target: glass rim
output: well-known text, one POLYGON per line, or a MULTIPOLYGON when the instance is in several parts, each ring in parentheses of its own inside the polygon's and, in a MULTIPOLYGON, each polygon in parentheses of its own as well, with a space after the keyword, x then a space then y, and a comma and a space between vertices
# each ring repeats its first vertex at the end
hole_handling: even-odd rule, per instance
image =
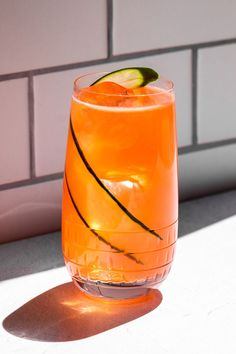
MULTIPOLYGON (((145 97, 156 96, 160 95, 164 93, 170 93, 174 92, 174 85, 173 81, 168 79, 164 76, 160 75, 158 79, 156 81, 152 82, 151 82, 147 85, 141 87, 143 87, 148 86, 160 88, 161 90, 160 92, 146 93, 137 93, 127 95, 123 93, 105 93, 93 91, 92 94, 106 96, 121 97, 123 96, 128 98, 137 97, 145 97), (162 83, 160 82, 164 82, 170 86, 168 88, 164 88, 154 84, 157 83, 162 83)), ((78 93, 82 91, 89 91, 89 86, 83 87, 79 87, 79 84, 83 79, 88 78, 94 75, 99 75, 103 76, 110 73, 106 71, 102 72, 96 71, 90 73, 84 74, 76 78, 73 83, 73 92, 78 93)))

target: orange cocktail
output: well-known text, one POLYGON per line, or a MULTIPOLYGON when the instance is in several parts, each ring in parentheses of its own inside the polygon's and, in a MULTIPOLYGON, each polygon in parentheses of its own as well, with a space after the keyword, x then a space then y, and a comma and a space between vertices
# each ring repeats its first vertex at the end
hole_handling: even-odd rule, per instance
POLYGON ((126 298, 140 295, 165 279, 170 269, 173 258, 177 233, 178 205, 176 128, 175 121, 175 102, 172 82, 160 78, 156 84, 134 89, 126 89, 113 83, 109 83, 88 87, 94 79, 92 74, 76 80, 72 99, 67 148, 63 192, 62 233, 63 253, 67 267, 75 283, 88 292, 94 295, 115 298, 126 298))

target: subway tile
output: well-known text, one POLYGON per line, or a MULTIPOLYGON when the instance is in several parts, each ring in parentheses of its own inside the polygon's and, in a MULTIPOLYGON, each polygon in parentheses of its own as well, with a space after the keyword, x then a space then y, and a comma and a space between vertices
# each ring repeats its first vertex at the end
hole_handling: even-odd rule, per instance
POLYGON ((35 160, 36 174, 37 176, 60 172, 63 170, 65 157, 66 143, 68 127, 70 107, 70 103, 73 83, 76 74, 72 71, 66 71, 64 72, 37 76, 34 81, 35 93, 35 160))
POLYGON ((184 154, 179 156, 179 179, 180 199, 183 200, 202 196, 230 189, 236 188, 236 165, 235 161, 236 151, 236 144, 234 144, 191 153, 184 154))
POLYGON ((62 180, 57 180, 28 186, 11 189, 0 192, 0 243, 11 241, 36 235, 40 235, 48 232, 55 231, 60 229, 61 208, 62 180))
POLYGON ((1 45, 0 66, 0 74, 8 73, 53 66, 102 58, 106 57, 107 53, 106 14, 106 0, 89 0, 85 1, 81 0, 70 0, 69 2, 65 0, 44 0, 38 1, 24 0, 20 1, 14 0, 1 2, 0 21, 0 41, 1 45))
POLYGON ((29 128, 28 105, 28 92, 27 79, 19 79, 15 80, 12 80, 0 82, 0 105, 1 109, 0 122, 0 163, 1 167, 0 176, 0 184, 7 183, 29 178, 30 173, 29 160, 29 128))
POLYGON ((73 82, 75 78, 82 74, 96 71, 113 70, 124 67, 131 66, 146 66, 154 68, 163 75, 173 80, 175 84, 176 93, 177 115, 177 124, 179 147, 191 144, 191 76, 190 53, 188 50, 179 52, 123 61, 119 62, 81 68, 77 70, 73 70, 50 74, 40 75, 35 77, 35 139, 36 165, 36 173, 38 176, 62 171, 64 166, 66 144, 70 105, 70 99, 72 91, 73 82))
POLYGON ((218 1, 212 0, 204 1, 206 0, 190 1, 186 0, 172 1, 158 1, 154 0, 136 1, 135 6, 133 1, 120 0, 114 2, 114 13, 113 18, 114 28, 113 33, 114 43, 113 45, 115 54, 127 53, 148 50, 156 48, 162 48, 223 39, 231 38, 236 36, 235 16, 236 10, 236 1, 227 1, 227 5, 223 0, 218 1))
POLYGON ((198 85, 198 105, 197 109, 198 117, 198 137, 200 143, 227 139, 236 137, 236 72, 235 68, 236 58, 236 44, 232 44, 230 45, 225 45, 212 48, 203 49, 199 51, 198 85))

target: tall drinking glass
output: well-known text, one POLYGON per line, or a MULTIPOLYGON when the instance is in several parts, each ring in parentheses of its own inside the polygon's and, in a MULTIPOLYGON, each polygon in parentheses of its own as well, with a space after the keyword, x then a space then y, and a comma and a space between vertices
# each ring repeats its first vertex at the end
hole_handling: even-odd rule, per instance
POLYGON ((178 207, 177 154, 175 112, 175 100, 172 81, 161 78, 151 85, 136 89, 131 92, 115 92, 103 93, 94 85, 92 91, 89 86, 106 73, 97 73, 80 77, 75 81, 71 106, 63 188, 62 227, 62 246, 66 266, 75 284, 84 291, 94 296, 118 299, 132 298, 145 294, 149 288, 158 286, 166 277, 170 270, 174 255, 177 233, 178 207))

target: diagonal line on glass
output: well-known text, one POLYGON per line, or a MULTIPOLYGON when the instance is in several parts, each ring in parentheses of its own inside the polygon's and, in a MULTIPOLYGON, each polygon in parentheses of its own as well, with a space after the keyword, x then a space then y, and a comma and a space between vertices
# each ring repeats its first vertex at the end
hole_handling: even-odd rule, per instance
POLYGON ((106 192, 112 199, 125 213, 129 218, 139 225, 145 230, 147 231, 161 240, 162 240, 161 236, 158 234, 153 230, 148 227, 142 222, 138 219, 126 209, 124 205, 111 193, 101 181, 96 174, 88 162, 80 146, 75 134, 73 127, 71 115, 70 117, 70 127, 73 139, 76 146, 78 152, 81 158, 90 174, 91 174, 102 189, 106 191, 106 192))
POLYGON ((114 250, 120 253, 122 253, 127 257, 139 264, 143 264, 143 263, 130 253, 127 253, 123 250, 113 245, 108 241, 100 235, 93 229, 91 228, 81 213, 76 204, 71 192, 68 181, 66 171, 65 174, 65 179, 68 192, 72 203, 78 215, 84 224, 99 240, 103 242, 109 246, 114 250))

